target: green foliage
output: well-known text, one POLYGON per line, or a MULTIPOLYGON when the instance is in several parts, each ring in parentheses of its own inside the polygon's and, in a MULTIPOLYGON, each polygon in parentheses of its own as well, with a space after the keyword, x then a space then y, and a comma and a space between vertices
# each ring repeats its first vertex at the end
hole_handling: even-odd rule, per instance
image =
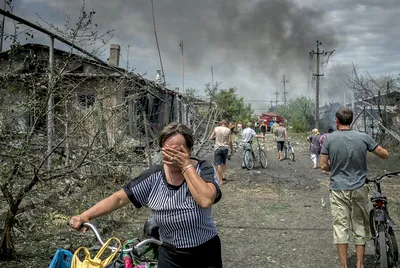
POLYGON ((230 88, 225 90, 219 90, 215 95, 215 102, 217 106, 221 112, 221 118, 230 120, 231 121, 237 121, 246 122, 252 120, 253 111, 250 104, 245 104, 242 97, 238 97, 236 93, 236 88, 230 88))
POLYGON ((296 99, 289 101, 287 105, 279 105, 276 110, 277 113, 284 117, 288 119, 289 124, 294 132, 304 132, 308 131, 313 127, 315 122, 314 115, 314 109, 315 105, 313 101, 305 97, 301 97, 296 99))

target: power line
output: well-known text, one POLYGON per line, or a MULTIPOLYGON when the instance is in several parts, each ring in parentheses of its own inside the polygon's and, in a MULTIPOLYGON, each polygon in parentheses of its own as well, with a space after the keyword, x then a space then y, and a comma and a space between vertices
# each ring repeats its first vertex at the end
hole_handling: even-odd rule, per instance
POLYGON ((268 102, 270 101, 264 100, 242 100, 245 102, 268 102))

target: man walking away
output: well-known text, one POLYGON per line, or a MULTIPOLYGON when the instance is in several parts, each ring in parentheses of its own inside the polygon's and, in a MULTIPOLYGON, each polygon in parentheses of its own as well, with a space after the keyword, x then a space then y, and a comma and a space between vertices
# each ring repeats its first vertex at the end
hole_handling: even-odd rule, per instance
POLYGON ((256 135, 259 131, 259 124, 256 120, 254 123, 254 129, 256 133, 256 135))
POLYGON ((221 125, 215 128, 210 136, 210 140, 215 140, 215 145, 214 158, 215 164, 217 167, 217 171, 219 179, 219 184, 222 185, 222 181, 225 180, 226 168, 227 170, 226 164, 226 160, 228 156, 228 151, 230 146, 231 151, 231 155, 233 155, 233 150, 231 130, 228 127, 228 121, 224 119, 221 121, 221 125))
POLYGON ((279 123, 276 121, 275 121, 272 126, 272 132, 274 135, 276 139, 276 134, 275 136, 276 131, 279 126, 279 123))
MULTIPOLYGON (((329 134, 333 132, 333 128, 331 127, 329 127, 326 133, 322 134, 319 139, 320 147, 322 148, 325 137, 329 134)), ((323 170, 322 169, 322 174, 327 175, 329 175, 328 172, 327 172, 323 170)), ((330 165, 330 161, 328 158, 328 165, 330 165)))
POLYGON ((252 147, 252 142, 255 137, 260 137, 260 136, 256 134, 256 133, 252 128, 252 123, 250 122, 248 122, 245 129, 243 130, 242 135, 243 153, 242 169, 247 168, 245 167, 244 158, 244 153, 246 150, 247 149, 251 149, 252 147))
POLYGON ((324 138, 321 154, 320 165, 322 170, 331 171, 330 180, 330 195, 331 209, 333 224, 333 231, 334 243, 336 244, 341 265, 340 268, 347 268, 347 251, 351 233, 354 240, 357 259, 357 268, 363 268, 365 245, 364 237, 369 236, 369 219, 367 211, 368 197, 368 190, 365 184, 367 170, 366 161, 367 152, 372 152, 381 158, 386 159, 389 157, 388 152, 380 146, 367 134, 351 130, 350 126, 353 119, 353 111, 347 108, 342 108, 336 112, 336 127, 338 131, 331 133, 324 138), (331 166, 328 165, 328 160, 331 160, 331 166))
POLYGON ((317 168, 317 164, 320 153, 321 148, 319 140, 320 138, 320 134, 318 130, 316 128, 312 130, 312 134, 310 136, 306 137, 310 144, 310 156, 313 163, 313 169, 315 169, 317 168))
POLYGON ((269 131, 272 135, 274 133, 273 130, 274 121, 272 119, 269 124, 269 131))
POLYGON ((284 145, 285 140, 288 138, 286 128, 283 127, 282 122, 281 123, 280 121, 279 126, 275 131, 275 134, 277 143, 278 155, 278 160, 282 161, 283 159, 282 152, 284 145))
POLYGON ((265 126, 266 121, 265 121, 261 124, 260 128, 262 135, 263 142, 265 142, 265 136, 267 129, 266 124, 265 126))

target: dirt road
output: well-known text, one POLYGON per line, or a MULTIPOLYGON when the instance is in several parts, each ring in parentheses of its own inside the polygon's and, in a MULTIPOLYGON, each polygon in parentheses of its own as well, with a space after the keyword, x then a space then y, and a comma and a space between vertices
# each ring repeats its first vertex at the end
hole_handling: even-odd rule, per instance
MULTIPOLYGON (((295 268, 308 267, 339 267, 336 249, 332 242, 332 231, 328 187, 329 177, 322 174, 320 169, 314 170, 307 151, 307 144, 302 140, 293 141, 296 152, 296 162, 290 160, 278 161, 271 136, 265 143, 269 164, 267 169, 262 169, 259 164, 252 171, 241 169, 241 156, 238 152, 228 164, 229 170, 227 182, 222 185, 223 199, 214 207, 214 217, 217 222, 223 244, 223 253, 224 267, 291 267, 295 268)), ((384 166, 374 157, 370 164, 370 174, 377 173, 391 165, 395 167, 396 161, 386 162, 384 166)), ((390 209, 395 222, 399 222, 399 200, 393 200, 390 209)), ((373 267, 372 242, 367 245, 366 267, 373 267)), ((399 189, 399 181, 389 182, 392 198, 399 189)), ((353 246, 349 249, 350 267, 355 267, 355 258, 353 246)), ((398 238, 400 233, 396 230, 398 238)))

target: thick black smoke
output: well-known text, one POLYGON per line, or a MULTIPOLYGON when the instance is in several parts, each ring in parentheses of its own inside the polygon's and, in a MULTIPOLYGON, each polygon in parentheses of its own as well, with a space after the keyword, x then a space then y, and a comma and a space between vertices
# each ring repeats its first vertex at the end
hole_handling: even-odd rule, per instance
MULTIPOLYGON (((184 39, 185 59, 185 68, 188 81, 187 86, 198 86, 210 81, 210 65, 214 66, 216 80, 223 82, 222 87, 237 86, 238 92, 246 99, 273 98, 276 86, 281 90, 282 85, 279 83, 284 73, 290 81, 290 90, 288 98, 307 93, 307 81, 310 73, 309 64, 309 51, 315 48, 316 40, 321 40, 326 48, 336 48, 341 42, 335 30, 330 24, 327 14, 316 6, 302 6, 293 0, 260 0, 256 1, 230 0, 154 0, 154 6, 157 30, 167 79, 174 86, 180 84, 180 57, 179 42, 184 39), (196 80, 197 85, 190 84, 190 80, 196 80), (247 93, 253 97, 248 98, 247 93)), ((96 9, 96 22, 106 29, 115 28, 115 38, 112 42, 118 42, 124 49, 128 43, 137 48, 130 50, 131 66, 143 71, 138 55, 146 53, 151 66, 158 66, 158 57, 155 44, 150 0, 122 0, 118 1, 96 0, 86 0, 87 9, 96 9)), ((57 1, 61 11, 73 14, 79 12, 81 2, 77 0, 57 1)), ((155 70, 148 70, 150 80, 155 77, 155 70)), ((54 6, 53 2, 48 1, 49 5, 54 6)))
MULTIPOLYGON (((225 69, 220 70, 226 74, 233 74, 240 77, 240 70, 247 69, 256 76, 262 75, 274 80, 283 73, 307 76, 309 72, 308 67, 308 52, 315 47, 316 40, 321 40, 328 47, 336 47, 339 42, 334 29, 330 27, 323 11, 300 6, 293 1, 285 0, 251 1, 230 0, 218 1, 211 0, 199 1, 174 0, 160 1, 155 0, 157 22, 163 50, 168 50, 167 55, 176 55, 177 45, 176 40, 185 40, 186 48, 186 55, 188 67, 197 70, 203 65, 218 64, 225 65, 225 69)), ((141 18, 151 24, 148 4, 140 4, 135 6, 144 9, 140 11, 141 18)))

